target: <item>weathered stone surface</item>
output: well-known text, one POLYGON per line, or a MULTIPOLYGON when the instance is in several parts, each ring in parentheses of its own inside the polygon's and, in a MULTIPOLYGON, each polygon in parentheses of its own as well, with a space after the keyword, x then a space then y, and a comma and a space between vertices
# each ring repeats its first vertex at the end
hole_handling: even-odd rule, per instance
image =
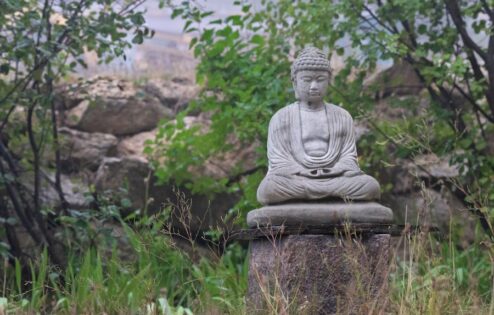
POLYGON ((146 205, 149 213, 154 213, 163 209, 165 205, 172 205, 174 209, 172 216, 172 227, 183 231, 187 230, 195 232, 207 230, 213 226, 226 226, 223 219, 228 211, 239 199, 239 195, 223 193, 210 197, 203 195, 195 195, 183 187, 177 187, 173 184, 158 185, 155 177, 147 163, 140 158, 133 156, 119 158, 105 158, 96 174, 95 185, 98 192, 110 191, 117 192, 122 188, 126 188, 132 205, 128 210, 145 209, 146 205))
POLYGON ((306 203, 291 203, 267 206, 249 212, 247 216, 247 223, 249 227, 277 225, 293 226, 302 225, 315 225, 322 226, 326 224, 331 225, 345 222, 362 223, 375 223, 384 224, 393 222, 393 214, 392 210, 375 202, 362 202, 348 203, 340 202, 306 203))
POLYGON ((449 157, 439 157, 434 154, 426 154, 415 157, 413 163, 408 163, 408 168, 411 170, 412 174, 418 177, 431 179, 432 178, 438 179, 453 178, 459 176, 459 165, 451 165, 449 162, 449 157))
POLYGON ((67 84, 65 85, 57 86, 54 92, 54 96, 55 108, 58 110, 69 110, 75 107, 85 99, 89 97, 87 89, 82 89, 82 84, 67 84))
MULTIPOLYGON (((65 199, 67 202, 69 207, 73 209, 85 209, 90 206, 86 195, 89 193, 89 186, 87 182, 84 182, 83 178, 73 176, 61 175, 61 184, 65 199)), ((52 208, 57 208, 61 206, 61 202, 58 194, 54 186, 55 180, 55 174, 45 174, 42 176, 41 191, 40 198, 44 206, 52 208)))
POLYGON ((398 122, 403 121, 404 118, 415 117, 418 115, 424 115, 430 105, 426 95, 412 94, 413 95, 391 96, 377 100, 373 108, 372 116, 376 121, 385 120, 383 121, 398 122))
POLYGON ((356 120, 355 122, 354 120, 355 139, 357 142, 364 136, 368 135, 371 131, 370 129, 364 122, 356 120))
POLYGON ((160 119, 173 116, 170 111, 158 104, 153 98, 145 98, 141 99, 133 98, 129 99, 112 100, 110 103, 100 99, 93 102, 86 100, 71 110, 67 114, 66 125, 72 128, 88 132, 97 132, 114 134, 118 136, 135 134, 141 132, 154 129, 157 125, 160 119))
POLYGON ((116 147, 118 141, 116 137, 110 134, 96 133, 87 133, 63 127, 59 129, 61 149, 61 162, 64 170, 70 172, 83 169, 88 169, 92 171, 96 171, 104 157, 112 154, 116 147))
MULTIPOLYGON (((230 139, 229 143, 233 147, 226 152, 221 153, 209 158, 201 165, 190 167, 190 172, 203 176, 219 179, 233 176, 244 171, 255 168, 255 162, 258 157, 256 150, 259 145, 257 142, 250 143, 246 145, 241 143, 235 139, 230 139)), ((117 155, 120 157, 130 157, 138 159, 144 162, 148 162, 148 157, 144 153, 145 143, 149 140, 155 140, 158 129, 137 134, 133 136, 121 138, 117 148, 117 155)), ((195 127, 199 127, 202 132, 207 132, 211 121, 201 115, 198 116, 186 116, 184 119, 185 128, 195 127)), ((165 144, 167 140, 161 139, 165 144)))
POLYGON ((387 286, 390 234, 377 234, 360 238, 356 238, 328 235, 294 235, 278 238, 274 237, 251 241, 248 280, 249 285, 247 299, 250 314, 357 314, 380 313, 384 312, 387 286))
POLYGON ((259 144, 254 142, 246 145, 243 145, 239 143, 235 143, 230 151, 220 154, 206 160, 202 166, 197 168, 200 174, 213 178, 218 179, 230 177, 235 175, 255 168, 255 162, 258 157, 258 153, 255 151, 259 144))
POLYGON ((363 173, 358 164, 354 126, 352 116, 340 106, 324 101, 331 74, 330 64, 325 53, 314 47, 306 47, 298 55, 291 66, 291 76, 297 101, 282 108, 273 115, 269 123, 267 150, 269 165, 268 172, 257 189, 257 200, 264 205, 270 205, 291 202, 295 200, 319 200, 327 198, 339 198, 344 200, 365 201, 380 200, 380 185, 374 178, 363 173))
POLYGON ((133 136, 122 138, 118 144, 117 148, 117 152, 118 156, 132 156, 142 160, 142 161, 147 162, 148 160, 144 153, 145 144, 147 140, 153 141, 156 137, 157 129, 154 130, 137 134, 133 136))
POLYGON ((143 210, 148 201, 145 199, 147 189, 145 181, 151 171, 147 163, 141 160, 130 157, 125 158, 105 158, 99 168, 96 174, 95 183, 96 191, 101 192, 110 191, 117 192, 122 188, 126 188, 129 197, 132 203, 133 208, 143 210))
POLYGON ((392 183, 392 194, 405 194, 412 193, 420 188, 422 180, 428 183, 434 183, 443 180, 451 180, 459 175, 459 165, 450 165, 448 157, 439 157, 434 154, 425 154, 423 155, 418 155, 412 160, 397 159, 394 163, 394 166, 389 166, 380 170, 379 172, 382 180, 388 183, 392 183))
POLYGON ((171 109, 176 113, 186 108, 189 102, 197 96, 199 92, 199 87, 189 80, 187 79, 176 78, 169 80, 153 79, 146 83, 143 88, 148 93, 158 98, 163 105, 171 109))
POLYGON ((120 136, 123 135, 130 135, 154 129, 162 118, 170 118, 174 115, 171 110, 163 106, 157 98, 141 90, 128 81, 119 80, 101 79, 91 85, 90 99, 86 99, 81 102, 75 107, 66 112, 65 125, 82 131, 108 133, 120 136))
POLYGON ((450 224, 454 225, 460 223, 461 228, 455 229, 456 232, 463 234, 465 240, 472 240, 474 233, 476 218, 469 214, 469 210, 465 207, 461 201, 446 189, 440 192, 434 190, 429 188, 425 188, 421 191, 386 197, 386 201, 393 207, 397 224, 407 224, 426 226, 431 226, 439 228, 442 232, 449 232, 450 224))
POLYGON ((417 95, 424 89, 424 85, 419 78, 410 64, 404 61, 401 61, 394 64, 394 65, 370 78, 365 83, 366 88, 370 89, 374 88, 377 90, 376 98, 385 98, 391 95, 417 95))

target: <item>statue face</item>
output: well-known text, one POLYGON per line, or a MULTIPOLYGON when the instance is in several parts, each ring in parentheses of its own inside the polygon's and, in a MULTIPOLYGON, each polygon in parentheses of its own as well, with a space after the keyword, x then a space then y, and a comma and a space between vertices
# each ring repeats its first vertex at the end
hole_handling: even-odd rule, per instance
POLYGON ((301 70, 296 73, 296 78, 294 84, 294 88, 298 99, 303 102, 321 102, 326 93, 329 82, 329 74, 327 71, 317 70, 301 70))

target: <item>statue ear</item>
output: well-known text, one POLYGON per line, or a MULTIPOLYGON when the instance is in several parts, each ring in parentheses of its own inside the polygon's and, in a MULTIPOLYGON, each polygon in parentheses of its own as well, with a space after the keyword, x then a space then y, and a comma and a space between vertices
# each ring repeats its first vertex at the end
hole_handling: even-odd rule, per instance
POLYGON ((292 78, 292 83, 295 96, 296 100, 300 100, 299 97, 298 93, 297 88, 296 80, 293 80, 292 78))

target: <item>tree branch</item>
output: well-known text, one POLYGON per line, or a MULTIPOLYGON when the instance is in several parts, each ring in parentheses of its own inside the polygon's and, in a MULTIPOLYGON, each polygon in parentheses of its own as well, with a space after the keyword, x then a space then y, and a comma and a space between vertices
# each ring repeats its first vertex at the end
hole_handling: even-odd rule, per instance
MULTIPOLYGON (((460 93, 463 97, 465 97, 474 108, 476 112, 480 112, 486 119, 492 123, 494 123, 494 116, 490 116, 485 110, 480 107, 477 103, 471 96, 471 91, 469 91, 470 95, 463 90, 459 85, 455 83, 454 86, 460 93)), ((466 80, 469 87, 469 85, 468 80, 464 79, 466 80)))
POLYGON ((228 178, 228 180, 226 184, 226 186, 229 186, 237 182, 243 178, 245 176, 247 176, 255 173, 260 170, 265 169, 265 167, 263 166, 256 166, 256 167, 249 169, 243 172, 237 174, 228 178))
POLYGON ((459 2, 456 0, 444 0, 447 10, 449 13, 466 47, 470 48, 477 53, 485 62, 488 58, 487 53, 479 46, 475 43, 466 30, 465 23, 461 15, 461 11, 459 6, 459 2))

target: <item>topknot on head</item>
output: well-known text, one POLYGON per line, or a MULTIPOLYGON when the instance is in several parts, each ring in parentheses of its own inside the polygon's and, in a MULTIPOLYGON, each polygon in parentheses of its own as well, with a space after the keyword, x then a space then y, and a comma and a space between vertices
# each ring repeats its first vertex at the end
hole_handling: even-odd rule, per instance
POLYGON ((306 47, 300 51, 297 57, 293 63, 291 69, 291 76, 292 80, 295 80, 296 73, 301 70, 317 70, 328 71, 331 76, 331 70, 330 63, 323 51, 315 47, 306 47))

